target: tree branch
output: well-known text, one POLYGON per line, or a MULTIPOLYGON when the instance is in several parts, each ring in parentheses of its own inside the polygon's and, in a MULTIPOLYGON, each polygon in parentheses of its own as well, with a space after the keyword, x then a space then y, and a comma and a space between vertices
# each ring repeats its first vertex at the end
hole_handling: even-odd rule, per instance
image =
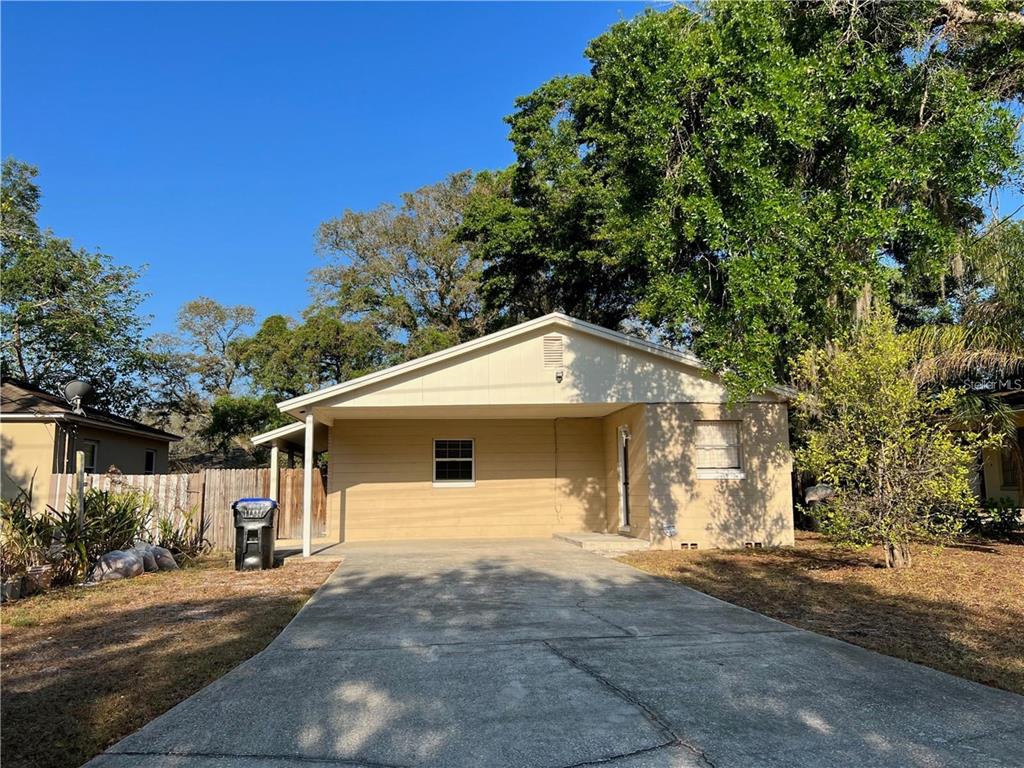
POLYGON ((1024 27, 1024 14, 1017 12, 986 12, 976 11, 968 7, 963 0, 943 0, 942 7, 951 21, 966 24, 988 24, 1004 22, 1024 27))

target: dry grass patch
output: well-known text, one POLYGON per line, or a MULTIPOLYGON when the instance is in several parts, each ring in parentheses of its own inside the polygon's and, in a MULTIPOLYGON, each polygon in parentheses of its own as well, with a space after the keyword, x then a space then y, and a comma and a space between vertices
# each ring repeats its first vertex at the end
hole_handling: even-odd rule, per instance
POLYGON ((3 606, 0 618, 2 645, 2 750, 4 766, 46 768, 76 767, 266 647, 338 564, 323 562, 292 563, 268 572, 234 572, 228 556, 214 556, 181 571, 157 573, 89 588, 71 587, 3 606))
POLYGON ((1024 693, 1024 545, 1003 543, 964 544, 940 550, 923 546, 914 547, 912 569, 886 570, 880 548, 854 553, 832 549, 816 534, 798 533, 796 547, 765 550, 652 551, 632 553, 620 559, 625 563, 805 629, 1003 689, 1024 693))

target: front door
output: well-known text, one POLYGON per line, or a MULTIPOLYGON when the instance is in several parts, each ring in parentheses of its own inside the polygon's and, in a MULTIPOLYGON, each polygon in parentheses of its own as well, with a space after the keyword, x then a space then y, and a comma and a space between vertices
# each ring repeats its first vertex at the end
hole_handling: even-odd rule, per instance
POLYGON ((620 529, 629 529, 630 523, 629 468, 629 454, 630 434, 627 427, 623 426, 619 428, 619 441, 620 445, 619 456, 619 476, 620 486, 619 490, 620 510, 620 529))

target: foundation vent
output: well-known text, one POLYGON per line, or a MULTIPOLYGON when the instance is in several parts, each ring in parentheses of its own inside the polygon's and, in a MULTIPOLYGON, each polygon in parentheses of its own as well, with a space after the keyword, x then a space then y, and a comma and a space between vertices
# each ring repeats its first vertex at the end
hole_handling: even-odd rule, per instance
POLYGON ((543 337, 543 364, 544 368, 553 369, 559 369, 563 368, 564 356, 564 338, 560 335, 549 335, 543 337))
POLYGON ((698 549, 698 543, 694 542, 682 542, 680 545, 681 549, 688 550, 694 550, 698 549))
POLYGON ((750 549, 763 549, 763 542, 745 542, 744 547, 750 549))

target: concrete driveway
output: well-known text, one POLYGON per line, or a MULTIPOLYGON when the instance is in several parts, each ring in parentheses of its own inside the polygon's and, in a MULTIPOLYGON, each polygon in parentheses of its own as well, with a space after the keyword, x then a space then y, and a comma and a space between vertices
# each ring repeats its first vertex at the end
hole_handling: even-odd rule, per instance
POLYGON ((531 541, 346 545, 346 561, 269 648, 88 764, 97 768, 237 768, 441 766, 469 768, 603 766, 638 768, 669 766, 972 766, 1024 766, 1024 699, 788 626, 558 542, 531 541))

